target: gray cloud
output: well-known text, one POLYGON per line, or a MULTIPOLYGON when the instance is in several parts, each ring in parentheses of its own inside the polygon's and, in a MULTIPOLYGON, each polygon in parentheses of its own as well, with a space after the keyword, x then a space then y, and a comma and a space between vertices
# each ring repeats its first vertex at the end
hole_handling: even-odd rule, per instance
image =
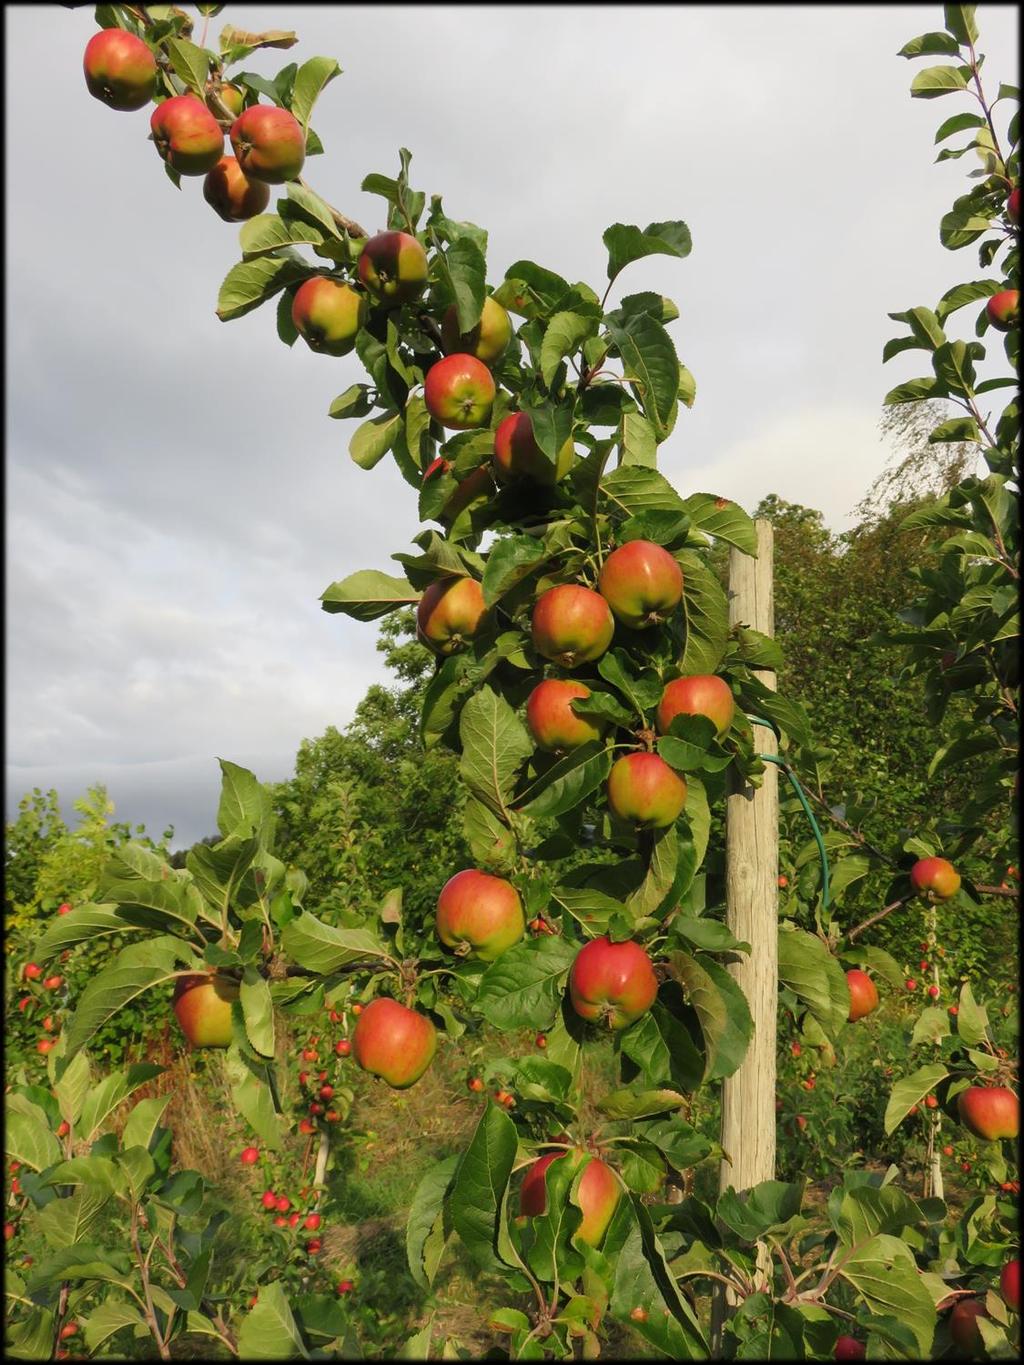
MULTIPOLYGON (((321 613, 317 599, 327 584, 363 566, 384 566, 417 530, 413 494, 389 463, 366 475, 346 455, 351 426, 326 420, 328 403, 361 373, 354 357, 335 362, 277 342, 271 309, 224 326, 213 315, 219 283, 237 256, 237 233, 210 213, 194 180, 175 192, 147 140, 146 114, 111 114, 84 91, 80 55, 94 28, 91 8, 7 7, 7 804, 32 785, 57 785, 66 804, 92 781, 106 782, 120 818, 176 827, 178 844, 212 831, 219 783, 215 754, 252 766, 265 780, 288 775, 300 739, 347 722, 369 683, 382 677, 373 627, 321 613)), ((881 369, 881 344, 895 330, 886 313, 938 298, 965 270, 938 245, 937 221, 962 183, 963 163, 932 166, 935 107, 908 99, 912 66, 893 55, 912 34, 941 25, 940 7, 241 6, 228 8, 210 28, 294 26, 302 44, 290 54, 255 54, 245 65, 264 72, 317 53, 337 55, 346 73, 324 93, 315 121, 328 153, 308 163, 310 183, 372 230, 383 225, 382 203, 357 188, 367 171, 395 172, 399 145, 413 149, 413 183, 443 194, 448 213, 489 227, 491 280, 523 255, 595 285, 604 277, 606 225, 684 217, 695 241, 688 261, 657 258, 631 266, 623 292, 657 287, 678 300, 677 347, 698 381, 698 399, 665 448, 663 469, 684 493, 699 488, 731 495, 750 508, 768 491, 820 507, 838 528, 888 457, 875 432, 883 392, 915 371, 912 353, 881 369)), ((1016 49, 1017 10, 997 5, 979 13, 993 86, 1016 49)))

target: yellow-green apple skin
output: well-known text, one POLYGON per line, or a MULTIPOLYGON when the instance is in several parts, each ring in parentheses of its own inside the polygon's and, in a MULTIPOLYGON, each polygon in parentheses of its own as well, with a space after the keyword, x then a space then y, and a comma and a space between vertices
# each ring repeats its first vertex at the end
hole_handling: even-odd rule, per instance
POLYGON ((232 124, 230 138, 235 155, 247 177, 275 185, 295 180, 301 172, 305 157, 305 138, 301 125, 288 110, 268 105, 254 105, 244 111, 232 124))
POLYGON ((436 362, 427 373, 424 382, 424 402, 431 417, 452 430, 468 430, 486 426, 489 420, 496 393, 495 382, 488 367, 471 355, 456 353, 436 362))
POLYGON ((199 973, 179 977, 176 982, 173 1000, 174 1012, 186 1037, 194 1048, 226 1047, 232 1042, 231 1005, 238 997, 238 983, 214 973, 206 974, 199 973))
POLYGON ((716 675, 689 675, 669 682, 665 687, 657 711, 657 728, 661 734, 667 734, 672 720, 679 714, 708 717, 715 725, 717 735, 720 739, 729 731, 735 712, 735 700, 727 682, 716 675))
POLYGON ((293 300, 291 313, 293 324, 312 350, 335 357, 343 356, 353 349, 359 330, 365 323, 368 312, 368 300, 365 293, 357 291, 348 283, 321 276, 307 279, 297 290, 293 300))
POLYGON ((382 1079, 394 1089, 407 1089, 421 1078, 434 1058, 437 1045, 437 1036, 432 1020, 388 997, 378 997, 365 1006, 356 1023, 352 1038, 352 1055, 363 1070, 382 1079))
POLYGON ((514 886, 505 879, 473 869, 467 869, 449 878, 441 892, 437 903, 436 924, 438 936, 446 946, 464 954, 468 951, 483 961, 491 962, 524 937, 525 921, 521 900, 514 886))
POLYGON ((158 105, 151 117, 150 124, 154 142, 160 155, 171 169, 183 176, 206 175, 220 160, 224 151, 224 135, 216 120, 202 101, 190 94, 171 97, 158 105))
POLYGON ((574 445, 571 437, 564 442, 554 463, 543 454, 534 437, 532 419, 528 413, 509 413, 496 427, 493 466, 496 479, 505 484, 523 480, 550 486, 561 480, 569 470, 574 458, 574 445))
MULTIPOLYGON (((228 83, 223 83, 220 88, 218 95, 220 102, 234 120, 243 112, 245 101, 245 94, 240 88, 228 83)), ((212 94, 207 101, 209 109, 217 117, 223 116, 216 106, 212 94)))
POLYGON ((476 579, 454 576, 435 581, 424 590, 417 609, 417 634, 421 641, 437 653, 447 655, 461 648, 464 642, 474 637, 486 612, 482 588, 476 579))
POLYGON ((545 679, 534 688, 526 702, 526 718, 528 727, 537 745, 546 752, 559 752, 571 750, 602 737, 606 724, 605 720, 577 715, 572 709, 571 702, 576 699, 585 699, 591 696, 590 688, 579 682, 567 679, 545 679))
POLYGON ((457 311, 454 305, 447 310, 442 320, 441 329, 442 345, 447 353, 461 352, 470 354, 487 365, 493 365, 506 351, 512 336, 512 326, 509 314, 496 300, 489 296, 484 301, 480 321, 467 333, 459 333, 457 311))
POLYGON ((929 901, 943 901, 951 898, 960 890, 961 878, 949 861, 940 857, 929 857, 917 861, 912 868, 910 874, 911 885, 918 894, 929 901))
POLYGON ((414 301, 423 291, 427 283, 428 263, 425 249, 412 234, 392 230, 376 234, 365 243, 360 254, 357 267, 359 279, 374 300, 382 304, 397 305, 414 301))
POLYGON ((90 94, 111 108, 120 111, 133 111, 142 108, 153 98, 157 79, 157 66, 153 52, 140 38, 119 28, 110 28, 93 35, 86 47, 83 60, 85 79, 90 94))
POLYGON ((607 790, 609 807, 617 817, 643 828, 657 829, 670 827, 684 808, 687 794, 687 785, 684 779, 657 754, 640 751, 624 755, 615 762, 608 779, 607 790))
POLYGON ((536 602, 532 614, 531 635, 534 646, 545 658, 567 669, 595 661, 605 653, 611 643, 614 632, 614 619, 606 601, 600 594, 582 585, 561 583, 545 591, 536 602))
POLYGON ((269 201, 270 189, 265 183, 249 179, 244 173, 233 155, 224 155, 206 175, 203 190, 206 201, 224 221, 231 222, 245 221, 263 212, 269 201))
POLYGON ((683 573, 677 561, 661 546, 649 541, 637 540, 625 543, 610 554, 603 564, 598 583, 598 589, 608 602, 616 619, 632 629, 641 629, 659 623, 681 600, 683 589, 683 573))

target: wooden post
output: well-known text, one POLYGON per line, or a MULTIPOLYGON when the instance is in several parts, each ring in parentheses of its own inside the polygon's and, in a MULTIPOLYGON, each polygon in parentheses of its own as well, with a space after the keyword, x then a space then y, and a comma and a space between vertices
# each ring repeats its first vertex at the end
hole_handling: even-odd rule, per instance
MULTIPOLYGON (((753 1036, 739 1070, 722 1083, 720 1191, 732 1187, 741 1192, 774 1177, 776 1145, 776 1083, 778 883, 778 768, 768 762, 761 788, 735 784, 726 801, 726 881, 727 925, 736 938, 751 944, 751 952, 728 967, 747 1000, 753 1020, 753 1036)), ((756 521, 757 559, 731 549, 729 564, 729 625, 745 624, 768 636, 774 635, 773 572, 773 527, 764 519, 756 521)), ((715 1292, 712 1339, 721 1342, 721 1325, 730 1307, 729 1294, 715 1292)), ((772 729, 754 726, 755 748, 760 753, 777 754, 777 742, 772 729)), ((776 678, 772 671, 758 671, 759 678, 774 691, 776 678)))

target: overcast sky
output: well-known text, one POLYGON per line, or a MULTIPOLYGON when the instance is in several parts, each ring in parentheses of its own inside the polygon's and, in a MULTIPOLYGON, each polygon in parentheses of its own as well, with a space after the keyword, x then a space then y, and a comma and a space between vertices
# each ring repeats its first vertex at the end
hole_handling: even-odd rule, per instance
MULTIPOLYGON (((272 305, 227 325, 213 315, 219 282, 238 257, 237 230, 212 214, 194 177, 174 190, 148 137, 148 111, 115 114, 86 93, 80 57, 95 28, 92 7, 6 6, 7 370, 6 559, 7 815, 31 786, 57 786, 66 812, 91 782, 105 782, 120 819, 175 829, 175 847, 214 831, 221 756, 252 767, 264 781, 290 776, 300 740, 346 724, 370 683, 383 679, 374 626, 323 613, 317 600, 327 585, 364 566, 385 568, 418 529, 414 496, 389 459, 367 474, 346 453, 353 424, 327 420, 329 402, 362 374, 357 358, 331 359, 277 341, 272 305)), ((323 94, 313 121, 327 152, 306 164, 310 184, 373 231, 384 227, 384 202, 357 188, 367 172, 396 173, 400 145, 413 150, 412 184, 444 195, 446 212, 489 229, 489 282, 522 256, 600 287, 607 262, 600 235, 610 223, 685 219, 694 237, 691 257, 638 262, 621 277, 621 294, 653 287, 677 300, 676 347, 697 380, 697 400, 662 451, 662 469, 683 495, 700 489, 733 497, 750 511, 767 492, 819 508, 839 530, 889 456, 876 429, 884 392, 922 370, 918 352, 881 366, 881 345, 899 330, 886 313, 936 301, 951 284, 980 274, 973 248, 953 256, 938 244, 938 219, 964 187, 965 160, 934 165, 934 128, 966 100, 910 101, 907 88, 917 66, 894 55, 911 36, 943 26, 941 5, 885 6, 227 6, 209 29, 294 27, 301 43, 289 52, 256 54, 243 65, 270 74, 290 60, 333 54, 345 71, 323 94)), ((1016 78, 1017 6, 979 7, 988 87, 1016 78)))

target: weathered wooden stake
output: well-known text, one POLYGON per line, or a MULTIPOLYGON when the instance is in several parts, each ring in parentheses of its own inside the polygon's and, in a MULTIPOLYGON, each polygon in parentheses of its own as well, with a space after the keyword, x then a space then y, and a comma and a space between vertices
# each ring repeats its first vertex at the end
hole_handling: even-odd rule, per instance
MULTIPOLYGON (((741 1192, 774 1177, 776 1145, 776 1038, 777 1034, 778 768, 769 762, 760 789, 736 785, 726 800, 726 875, 727 925, 737 939, 750 943, 752 951, 729 966, 730 973, 742 990, 753 1017, 753 1035, 745 1059, 735 1074, 722 1082, 721 1144, 725 1155, 720 1166, 719 1190, 731 1187, 741 1192)), ((773 528, 767 520, 756 521, 757 559, 732 549, 729 564, 729 623, 747 625, 767 636, 774 635, 773 572, 773 528)), ((721 1325, 731 1305, 729 1294, 715 1293, 712 1336, 721 1344, 721 1325)), ((756 751, 776 755, 777 742, 772 729, 754 726, 756 751)), ((776 688, 774 672, 764 670, 757 674, 768 688, 776 688)))

